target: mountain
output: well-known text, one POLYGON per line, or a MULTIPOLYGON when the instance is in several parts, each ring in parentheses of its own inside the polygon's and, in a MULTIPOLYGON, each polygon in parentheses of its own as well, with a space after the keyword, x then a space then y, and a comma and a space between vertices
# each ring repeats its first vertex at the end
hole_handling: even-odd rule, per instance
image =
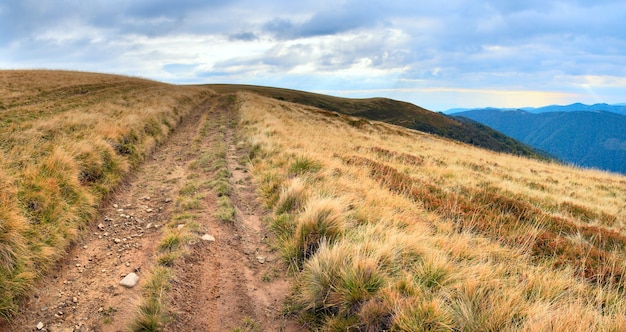
POLYGON ((514 108, 496 108, 492 107, 482 108, 455 108, 444 111, 443 113, 450 115, 480 109, 483 110, 487 109, 509 111, 516 110, 523 110, 532 113, 563 112, 586 111, 603 111, 626 115, 626 103, 618 104, 613 104, 599 103, 591 105, 588 105, 580 103, 575 103, 568 105, 552 105, 536 108, 532 107, 514 108))
POLYGON ((460 118, 468 118, 482 123, 535 148, 545 151, 562 160, 579 166, 597 168, 626 174, 626 116, 611 112, 601 111, 579 111, 534 113, 518 110, 479 109, 457 113, 453 116, 460 118))
POLYGON ((610 105, 605 103, 601 103, 590 105, 579 103, 574 103, 574 104, 563 106, 558 105, 554 105, 537 108, 524 109, 532 113, 560 112, 566 112, 587 111, 589 112, 602 111, 615 113, 623 115, 626 115, 626 106, 617 104, 618 105, 610 105))
POLYGON ((212 84, 207 86, 218 93, 230 93, 238 91, 247 91, 285 101, 311 106, 338 113, 372 120, 385 122, 445 137, 494 151, 541 159, 548 159, 547 155, 534 150, 530 147, 491 129, 472 122, 464 121, 425 109, 410 103, 384 98, 353 99, 336 97, 308 92, 270 87, 244 85, 212 84))

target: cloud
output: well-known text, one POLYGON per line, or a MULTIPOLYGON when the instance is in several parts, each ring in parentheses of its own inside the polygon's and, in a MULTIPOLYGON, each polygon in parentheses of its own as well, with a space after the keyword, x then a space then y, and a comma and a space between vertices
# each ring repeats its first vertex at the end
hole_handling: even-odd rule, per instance
POLYGON ((229 36, 229 40, 234 41, 253 41, 258 39, 259 38, 255 33, 251 32, 244 32, 240 33, 236 33, 229 36))
POLYGON ((276 38, 283 39, 292 39, 297 38, 334 35, 345 33, 361 28, 372 28, 378 26, 381 18, 379 6, 367 2, 347 2, 342 5, 338 4, 332 8, 317 12, 307 19, 303 21, 295 21, 291 19, 279 17, 266 22, 263 27, 264 31, 273 34, 276 38))
POLYGON ((403 0, 386 2, 345 0, 291 1, 277 0, 260 3, 252 0, 182 0, 174 2, 163 0, 96 1, 60 0, 8 0, 0 3, 0 63, 10 68, 59 68, 116 72, 172 82, 199 83, 220 80, 236 83, 280 84, 287 87, 308 87, 336 91, 345 91, 357 88, 369 91, 399 91, 397 95, 424 105, 414 96, 443 96, 442 92, 425 94, 425 88, 460 89, 455 98, 472 94, 482 97, 495 90, 562 92, 569 97, 586 93, 580 82, 592 82, 594 94, 609 101, 623 95, 623 81, 616 78, 625 77, 626 31, 623 27, 626 3, 618 0, 517 1, 511 0, 459 0, 436 3, 403 0))

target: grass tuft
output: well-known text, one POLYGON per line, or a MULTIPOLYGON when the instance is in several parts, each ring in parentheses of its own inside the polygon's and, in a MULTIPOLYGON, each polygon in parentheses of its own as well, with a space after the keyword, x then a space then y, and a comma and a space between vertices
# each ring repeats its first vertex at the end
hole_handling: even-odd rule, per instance
POLYGON ((289 166, 289 173, 292 175, 301 175, 307 173, 315 173, 321 170, 322 166, 320 163, 305 156, 297 156, 289 166))
POLYGON ((312 256, 317 250, 322 242, 327 242, 331 243, 338 239, 344 231, 344 217, 341 205, 335 200, 327 198, 309 200, 303 212, 298 218, 298 223, 294 237, 295 245, 298 250, 296 260, 300 266, 304 260, 312 256))

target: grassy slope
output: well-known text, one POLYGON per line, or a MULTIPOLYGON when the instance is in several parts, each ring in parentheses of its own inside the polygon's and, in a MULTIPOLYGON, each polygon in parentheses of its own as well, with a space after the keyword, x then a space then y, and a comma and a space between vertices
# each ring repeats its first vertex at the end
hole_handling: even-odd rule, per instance
POLYGON ((252 145, 254 170, 267 204, 275 212, 267 224, 276 232, 278 245, 295 274, 296 288, 289 307, 309 328, 325 330, 457 330, 477 331, 528 330, 532 331, 595 330, 626 330, 625 271, 626 238, 623 234, 626 216, 626 178, 596 171, 588 171, 486 151, 429 135, 375 122, 356 128, 351 125, 353 119, 313 108, 242 93, 241 123, 252 145))
POLYGON ((10 316, 20 295, 29 291, 37 277, 45 273, 64 253, 66 249, 80 234, 81 229, 94 218, 100 201, 116 186, 132 167, 141 161, 177 124, 179 120, 209 95, 205 88, 180 87, 139 79, 110 75, 55 71, 0 71, 0 211, 0 316, 10 316))
MULTIPOLYGON (((614 175, 578 169, 491 152, 384 123, 362 121, 315 108, 248 94, 240 94, 241 130, 245 132, 262 195, 275 214, 267 221, 277 236, 277 244, 294 272, 296 289, 288 307, 309 327, 342 330, 347 328, 419 330, 626 330, 625 261, 626 178, 614 175)), ((46 272, 94 215, 99 201, 136 164, 209 92, 203 87, 180 87, 118 76, 63 72, 6 71, 0 72, 0 281, 0 314, 9 315, 18 296, 28 291, 36 276, 46 272)))
MULTIPOLYGON (((383 98, 355 99, 342 98, 301 91, 268 87, 243 85, 232 85, 214 84, 208 86, 213 90, 224 93, 239 91, 247 91, 278 99, 315 107, 334 112, 360 117, 371 120, 381 121, 450 138, 494 151, 545 159, 545 157, 531 148, 513 139, 484 126, 478 126, 474 123, 458 121, 439 113, 432 112, 418 106, 409 103, 383 98)), ((361 125, 356 121, 354 125, 361 125)))

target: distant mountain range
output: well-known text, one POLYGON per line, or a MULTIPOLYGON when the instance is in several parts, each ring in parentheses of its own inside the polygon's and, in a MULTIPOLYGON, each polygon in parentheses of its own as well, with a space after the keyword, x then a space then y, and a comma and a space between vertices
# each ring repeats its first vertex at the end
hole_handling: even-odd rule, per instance
POLYGON ((531 109, 507 109, 489 108, 468 110, 460 112, 454 112, 452 116, 459 119, 470 119, 488 126, 535 148, 546 152, 566 162, 581 166, 601 169, 626 174, 626 105, 617 105, 597 104, 593 105, 574 104, 566 106, 549 106, 531 109))
POLYGON ((596 103, 598 104, 588 105, 580 103, 576 103, 569 105, 553 105, 536 108, 531 107, 515 108, 495 108, 491 107, 483 108, 456 108, 447 110, 442 113, 450 115, 470 111, 481 109, 484 110, 514 111, 520 110, 536 114, 550 112, 564 112, 587 111, 593 112, 594 111, 603 111, 626 115, 626 103, 616 104, 596 103))

